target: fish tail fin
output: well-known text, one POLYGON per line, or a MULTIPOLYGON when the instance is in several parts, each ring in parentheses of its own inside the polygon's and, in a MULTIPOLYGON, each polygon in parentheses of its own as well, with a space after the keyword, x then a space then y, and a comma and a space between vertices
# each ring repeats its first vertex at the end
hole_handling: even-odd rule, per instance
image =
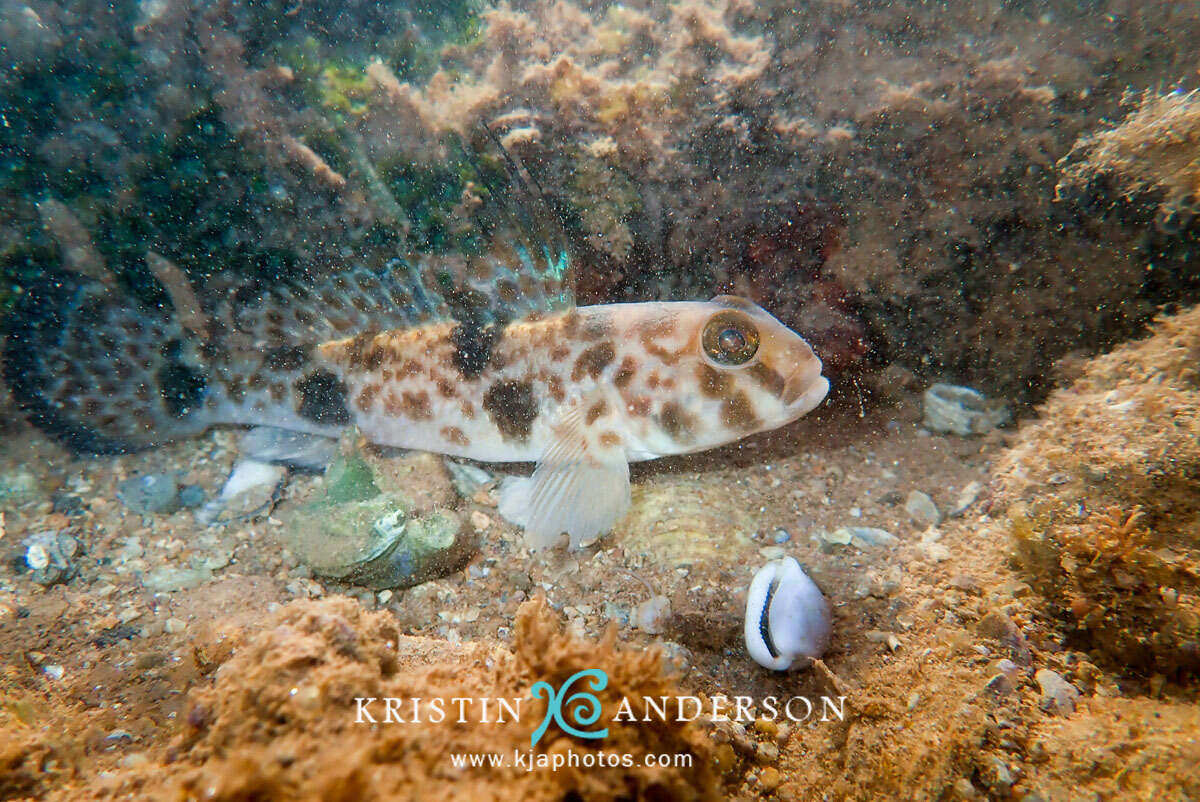
POLYGON ((7 318, 2 371, 14 399, 34 424, 73 450, 96 453, 121 453, 145 448, 202 432, 210 423, 205 404, 209 385, 200 352, 201 339, 181 325, 170 305, 148 306, 97 280, 74 274, 47 274, 24 292, 7 318))

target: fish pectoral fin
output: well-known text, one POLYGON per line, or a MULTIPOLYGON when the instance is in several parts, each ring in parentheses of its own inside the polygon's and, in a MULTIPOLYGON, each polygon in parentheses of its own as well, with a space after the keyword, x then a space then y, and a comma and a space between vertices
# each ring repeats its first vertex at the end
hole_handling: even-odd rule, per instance
POLYGON ((622 446, 600 447, 589 437, 583 422, 582 403, 568 409, 555 426, 556 439, 539 462, 531 478, 509 479, 501 485, 499 511, 508 521, 526 527, 526 541, 534 551, 554 545, 565 531, 569 537, 569 548, 573 550, 589 543, 610 530, 629 510, 631 503, 628 462, 622 446))

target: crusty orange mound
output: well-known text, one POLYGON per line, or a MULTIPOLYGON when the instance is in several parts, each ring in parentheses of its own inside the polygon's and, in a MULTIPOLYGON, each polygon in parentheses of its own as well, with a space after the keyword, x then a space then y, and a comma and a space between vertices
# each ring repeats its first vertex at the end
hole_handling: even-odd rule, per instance
POLYGON ((1089 361, 1074 384, 1053 394, 1041 408, 1038 421, 1023 426, 1018 441, 997 467, 996 500, 1009 521, 1021 566, 1077 641, 1119 669, 1168 677, 1200 675, 1200 426, 1200 306, 1160 320, 1151 336, 1089 361))
MULTIPOLYGON (((249 800, 313 800, 356 802, 389 799, 553 800, 580 798, 590 800, 640 799, 687 800, 716 797, 722 784, 714 768, 714 746, 699 724, 672 722, 610 722, 623 698, 683 694, 663 671, 659 653, 619 648, 614 628, 596 643, 565 635, 557 616, 540 596, 519 608, 512 649, 493 644, 458 644, 400 635, 389 612, 367 612, 349 598, 294 602, 284 607, 264 629, 196 643, 198 661, 217 665, 210 685, 192 690, 180 732, 160 760, 117 775, 106 790, 117 797, 231 802, 249 800), (557 689, 576 672, 595 667, 607 673, 608 687, 595 692, 603 707, 597 728, 607 722, 609 735, 596 741, 574 738, 552 723, 533 754, 599 753, 630 754, 632 765, 610 768, 563 767, 559 769, 512 767, 513 750, 529 753, 531 734, 543 721, 547 700, 529 698, 532 685, 541 679, 557 689), (380 724, 356 723, 357 698, 446 699, 446 719, 436 724, 427 708, 420 723, 385 723, 383 701, 365 707, 380 724), (481 723, 476 703, 465 706, 467 723, 458 723, 459 711, 449 700, 461 697, 524 698, 519 720, 496 724, 496 707, 488 707, 489 723, 481 723), (507 767, 454 767, 450 754, 506 755, 507 767), (643 767, 645 754, 691 754, 691 768, 643 767)), ((407 702, 399 708, 406 722, 413 718, 407 702)), ((571 691, 592 689, 577 681, 571 691)))

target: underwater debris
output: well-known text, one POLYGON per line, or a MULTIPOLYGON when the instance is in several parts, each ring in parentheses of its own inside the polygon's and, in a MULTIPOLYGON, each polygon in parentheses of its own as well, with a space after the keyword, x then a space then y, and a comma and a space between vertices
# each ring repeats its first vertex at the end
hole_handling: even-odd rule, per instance
MULTIPOLYGON (((285 466, 250 458, 240 457, 233 466, 219 494, 196 510, 196 520, 203 525, 218 525, 251 518, 270 509, 287 477, 287 470, 285 466)), ((261 428, 249 432, 243 436, 243 442, 250 440, 261 428)))
POLYGON ((983 394, 971 388, 941 383, 937 383, 928 388, 923 395, 923 425, 931 431, 967 436, 984 434, 999 426, 1007 424, 1011 419, 1011 413, 1003 402, 986 398, 983 394))
POLYGON ((285 526, 282 536, 288 548, 318 575, 378 590, 410 587, 446 575, 462 567, 474 552, 478 543, 456 513, 439 507, 418 512, 418 503, 385 476, 381 476, 359 453, 353 452, 336 460, 327 470, 323 496, 293 508, 283 515, 285 526))
POLYGON ((32 579, 40 585, 47 586, 67 582, 78 573, 79 567, 77 559, 82 554, 82 546, 76 538, 65 532, 50 530, 33 534, 22 541, 26 548, 24 556, 25 563, 30 570, 32 579))

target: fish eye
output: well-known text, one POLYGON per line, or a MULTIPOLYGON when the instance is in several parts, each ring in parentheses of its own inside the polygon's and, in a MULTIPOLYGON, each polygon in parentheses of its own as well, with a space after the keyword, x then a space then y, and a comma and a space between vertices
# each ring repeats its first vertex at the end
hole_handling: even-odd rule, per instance
POLYGON ((705 326, 702 336, 702 345, 707 356, 719 365, 738 366, 746 363, 756 354, 759 344, 759 334, 755 327, 745 315, 732 311, 723 311, 713 316, 705 326))

